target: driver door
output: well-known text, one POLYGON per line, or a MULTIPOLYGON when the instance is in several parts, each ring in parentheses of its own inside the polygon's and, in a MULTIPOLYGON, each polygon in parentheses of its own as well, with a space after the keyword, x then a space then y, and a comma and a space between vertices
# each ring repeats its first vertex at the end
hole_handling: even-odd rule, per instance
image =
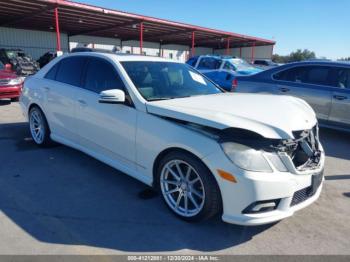
POLYGON ((135 157, 135 147, 136 119, 137 111, 132 105, 124 104, 111 104, 99 103, 100 92, 112 89, 120 89, 126 92, 125 86, 116 69, 110 62, 105 59, 94 57, 90 57, 87 65, 83 85, 77 95, 77 119, 79 128, 80 144, 91 152, 99 157, 103 157, 106 163, 110 163, 116 161, 126 169, 136 170, 135 157))

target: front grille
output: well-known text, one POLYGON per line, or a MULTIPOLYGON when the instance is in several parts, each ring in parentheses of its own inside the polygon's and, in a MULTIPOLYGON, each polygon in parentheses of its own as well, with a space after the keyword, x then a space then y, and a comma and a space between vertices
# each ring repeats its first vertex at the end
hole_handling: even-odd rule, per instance
POLYGON ((0 86, 3 86, 8 85, 8 84, 10 80, 11 79, 0 79, 0 86))
POLYGON ((314 195, 314 193, 312 193, 312 186, 305 188, 295 192, 293 196, 293 198, 290 206, 293 206, 298 204, 306 200, 314 195))
POLYGON ((320 185, 320 182, 315 189, 314 191, 312 185, 308 187, 302 189, 295 192, 293 196, 292 201, 290 205, 290 206, 294 206, 303 202, 315 195, 316 192, 320 185))

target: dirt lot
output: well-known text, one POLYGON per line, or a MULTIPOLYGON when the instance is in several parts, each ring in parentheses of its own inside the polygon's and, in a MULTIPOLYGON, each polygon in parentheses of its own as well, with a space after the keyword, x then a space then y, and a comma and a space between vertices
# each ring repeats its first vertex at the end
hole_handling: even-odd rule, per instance
POLYGON ((324 188, 319 200, 309 207, 296 213, 293 217, 272 225, 256 227, 243 227, 223 223, 217 218, 198 224, 188 224, 177 219, 169 212, 159 197, 145 198, 139 195, 147 188, 135 180, 82 153, 64 146, 59 146, 48 149, 40 149, 31 141, 27 126, 17 103, 9 104, 0 100, 0 254, 112 254, 144 252, 185 253, 213 252, 217 254, 350 254, 350 134, 325 129, 321 129, 321 139, 327 153, 324 188))

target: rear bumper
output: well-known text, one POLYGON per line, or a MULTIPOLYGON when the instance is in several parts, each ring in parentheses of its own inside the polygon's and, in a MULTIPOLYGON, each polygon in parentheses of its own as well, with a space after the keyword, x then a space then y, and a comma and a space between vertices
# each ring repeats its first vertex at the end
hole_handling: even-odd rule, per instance
POLYGON ((16 98, 20 96, 22 88, 22 85, 17 85, 13 86, 0 86, 0 99, 9 98, 16 98))

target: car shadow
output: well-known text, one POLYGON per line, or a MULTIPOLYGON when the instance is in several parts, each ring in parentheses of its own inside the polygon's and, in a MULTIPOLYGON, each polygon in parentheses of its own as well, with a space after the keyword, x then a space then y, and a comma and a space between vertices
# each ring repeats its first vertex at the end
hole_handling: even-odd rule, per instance
POLYGON ((201 251, 213 251, 228 248, 249 241, 256 235, 273 226, 269 225, 252 227, 235 226, 225 223, 218 217, 202 222, 193 224, 182 221, 177 218, 167 209, 160 196, 148 193, 148 187, 132 178, 82 153, 64 146, 45 149, 39 148, 31 141, 26 123, 17 123, 13 124, 0 124, 0 159, 7 159, 0 167, 0 210, 10 219, 34 238, 42 242, 69 245, 82 245, 134 252, 174 251, 184 249, 189 249, 201 251))
POLYGON ((325 176, 325 180, 330 180, 328 181, 335 180, 343 180, 350 179, 350 174, 347 174, 343 175, 337 175, 325 176))
POLYGON ((329 156, 346 160, 350 160, 350 132, 349 132, 334 130, 326 128, 320 128, 320 139, 325 151, 327 156, 329 156))

